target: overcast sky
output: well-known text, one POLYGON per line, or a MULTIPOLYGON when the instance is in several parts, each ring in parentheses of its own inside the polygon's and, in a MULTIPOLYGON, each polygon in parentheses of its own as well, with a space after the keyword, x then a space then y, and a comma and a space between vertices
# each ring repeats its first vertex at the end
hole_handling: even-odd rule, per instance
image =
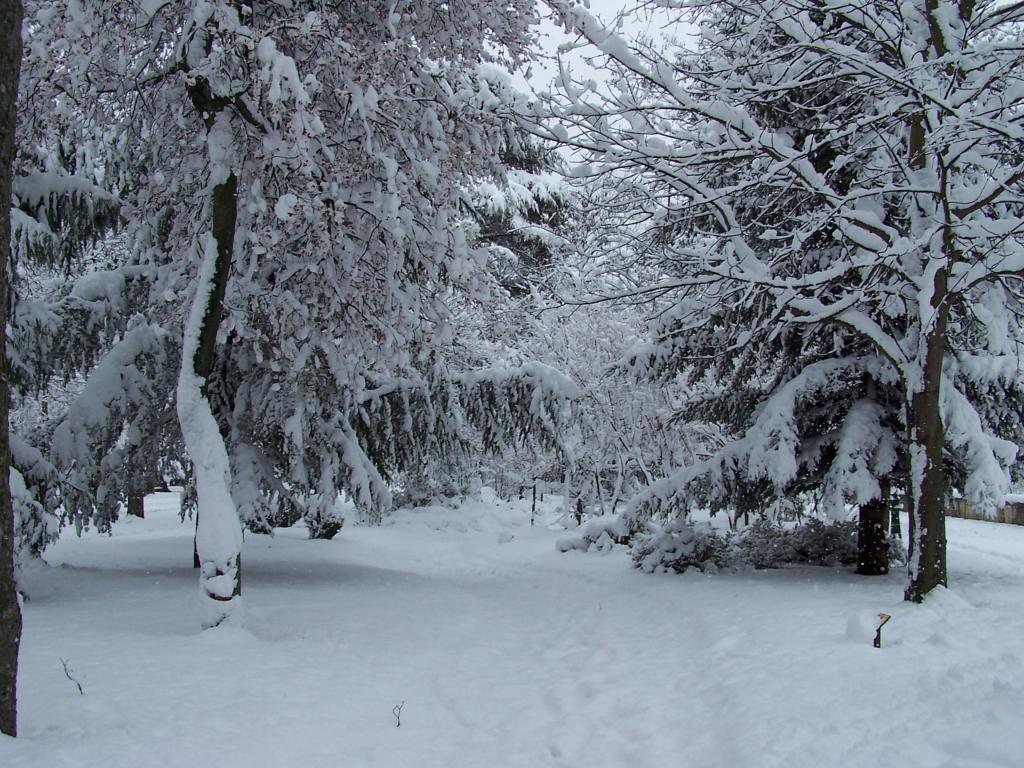
MULTIPOLYGON (((517 75, 514 79, 518 87, 528 90, 531 86, 538 91, 545 91, 558 72, 553 60, 533 64, 529 79, 522 75, 517 75)), ((571 41, 567 33, 546 18, 541 27, 541 46, 546 56, 553 57, 559 45, 571 41)), ((612 23, 620 12, 632 3, 621 0, 590 0, 590 11, 604 22, 612 23)), ((623 30, 627 37, 637 34, 659 35, 661 23, 648 19, 630 19, 623 30)), ((594 71, 586 66, 585 57, 594 53, 593 48, 588 51, 579 50, 569 53, 569 60, 574 70, 581 75, 594 71)), ((539 2, 542 15, 550 15, 543 2, 539 2)), ((677 35, 685 31, 684 25, 670 31, 677 35)))

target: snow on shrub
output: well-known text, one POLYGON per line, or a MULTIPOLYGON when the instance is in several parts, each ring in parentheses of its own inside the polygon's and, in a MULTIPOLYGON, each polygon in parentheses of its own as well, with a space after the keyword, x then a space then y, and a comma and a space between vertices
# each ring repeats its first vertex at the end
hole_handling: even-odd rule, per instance
POLYGON ((641 539, 633 547, 633 561, 635 566, 648 573, 670 570, 681 573, 692 567, 706 573, 712 573, 721 567, 728 567, 733 564, 730 549, 730 537, 721 535, 707 523, 678 520, 670 523, 660 531, 641 539))
POLYGON ((630 528, 628 520, 618 516, 613 516, 590 519, 576 531, 575 535, 559 539, 555 544, 560 553, 575 550, 586 551, 606 551, 617 545, 627 545, 637 533, 637 528, 630 528))
MULTIPOLYGON (((660 529, 650 529, 634 538, 632 557, 635 566, 645 572, 670 571, 681 573, 692 567, 706 573, 722 568, 746 568, 765 569, 782 567, 787 565, 852 566, 857 564, 857 524, 850 521, 825 522, 813 519, 795 527, 787 527, 762 518, 738 533, 717 531, 705 522, 696 522, 684 519, 672 522, 660 529)), ((889 560, 893 563, 903 562, 902 545, 894 539, 890 545, 889 560)), ((567 548, 586 549, 583 545, 567 548)))

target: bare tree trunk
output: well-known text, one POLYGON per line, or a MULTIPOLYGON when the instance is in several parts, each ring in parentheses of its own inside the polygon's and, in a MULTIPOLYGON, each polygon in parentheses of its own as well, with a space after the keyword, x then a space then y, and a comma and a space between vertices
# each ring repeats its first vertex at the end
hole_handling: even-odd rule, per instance
POLYGON ((10 264, 10 220, 15 132, 15 115, 21 59, 21 32, 22 8, 20 0, 0 0, 0 733, 16 736, 17 668, 22 622, 14 575, 14 523, 9 484, 9 394, 6 355, 6 320, 8 316, 10 290, 8 268, 10 264))
POLYGON ((134 516, 140 518, 144 518, 144 494, 134 492, 128 494, 126 511, 129 516, 134 516))
POLYGON ((910 512, 910 497, 908 488, 904 490, 898 503, 892 503, 890 506, 891 511, 890 515, 890 536, 897 539, 902 539, 902 530, 900 516, 901 511, 909 516, 910 512))
POLYGON ((858 551, 857 573, 863 575, 883 575, 888 573, 888 540, 886 535, 887 509, 885 498, 879 497, 860 505, 859 510, 857 547, 858 551))
POLYGON ((600 481, 600 473, 595 468, 595 489, 602 516, 606 514, 606 512, 600 481))
POLYGON ((929 591, 938 586, 947 584, 945 519, 945 498, 946 492, 943 456, 944 431, 940 412, 940 391, 942 364, 945 351, 945 336, 947 312, 944 307, 946 273, 940 269, 935 278, 935 292, 932 300, 935 311, 934 327, 929 331, 922 381, 918 390, 911 395, 908 421, 910 432, 910 454, 908 486, 911 490, 911 512, 909 520, 909 582, 905 592, 905 600, 921 602, 929 591))

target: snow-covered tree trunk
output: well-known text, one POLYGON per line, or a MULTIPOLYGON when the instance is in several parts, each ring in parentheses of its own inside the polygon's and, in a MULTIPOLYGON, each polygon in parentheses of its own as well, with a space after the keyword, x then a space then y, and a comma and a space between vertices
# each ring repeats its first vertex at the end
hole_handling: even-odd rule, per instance
MULTIPOLYGON (((946 351, 950 296, 948 270, 956 255, 950 224, 949 186, 943 157, 929 157, 929 131, 935 129, 924 110, 911 114, 907 123, 907 160, 911 178, 925 190, 936 186, 935 195, 918 195, 910 208, 911 231, 924 243, 936 221, 943 221, 940 245, 933 251, 922 254, 925 265, 917 282, 919 326, 918 370, 908 365, 910 374, 904 374, 910 455, 908 484, 910 500, 908 564, 909 580, 905 593, 906 600, 920 603, 932 588, 947 584, 945 524, 946 477, 943 464, 944 434, 942 419, 941 389, 946 351)), ((938 0, 925 0, 922 10, 928 26, 922 53, 927 58, 944 59, 950 52, 942 30, 950 20, 942 18, 943 13, 952 13, 950 8, 940 9, 938 0)), ((966 25, 970 22, 974 4, 957 6, 960 23, 966 25)), ((963 80, 953 69, 952 82, 963 80)))
POLYGON ((177 390, 177 411, 187 451, 192 462, 197 492, 197 519, 196 546, 200 567, 200 589, 203 627, 212 627, 229 620, 241 621, 241 526, 231 493, 230 464, 224 440, 207 395, 207 381, 213 367, 215 344, 232 257, 237 215, 237 177, 224 162, 222 141, 230 139, 227 117, 222 115, 210 125, 212 233, 203 243, 196 291, 183 339, 181 368, 177 390))
POLYGON ((218 263, 218 245, 211 239, 205 246, 197 289, 183 340, 183 355, 177 390, 177 410, 186 447, 193 466, 198 499, 196 545, 200 563, 200 587, 203 627, 213 627, 229 619, 240 620, 241 594, 241 526, 230 492, 230 466, 225 444, 206 394, 206 375, 199 367, 203 338, 213 326, 210 320, 215 299, 215 285, 218 263))
POLYGON ((15 113, 21 58, 21 31, 22 9, 20 0, 0 0, 0 479, 0 612, 0 733, 16 736, 16 687, 18 654, 21 632, 21 617, 14 577, 14 523, 8 478, 10 470, 8 431, 9 394, 6 349, 6 328, 8 312, 9 283, 7 270, 10 263, 10 220, 15 127, 15 113))

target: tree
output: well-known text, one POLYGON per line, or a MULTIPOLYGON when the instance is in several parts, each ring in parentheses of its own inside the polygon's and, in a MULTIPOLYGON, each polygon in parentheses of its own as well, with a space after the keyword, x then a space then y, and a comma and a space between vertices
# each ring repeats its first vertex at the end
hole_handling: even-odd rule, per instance
MULTIPOLYGON (((893 481, 901 487, 906 465, 902 449, 899 395, 867 367, 854 364, 795 392, 793 451, 799 462, 799 472, 783 484, 749 479, 749 458, 721 477, 724 493, 705 494, 702 501, 713 509, 724 505, 747 520, 751 511, 764 515, 771 509, 800 511, 810 503, 832 515, 845 517, 850 502, 858 507, 858 573, 873 575, 888 572, 889 548, 886 533, 893 481)), ((754 436, 757 421, 774 396, 798 371, 812 370, 837 357, 835 332, 821 324, 776 326, 772 302, 707 306, 708 320, 699 328, 682 328, 671 311, 655 326, 653 343, 630 359, 632 369, 641 376, 662 381, 679 376, 692 392, 676 416, 679 421, 710 420, 722 425, 734 441, 754 436), (737 343, 737 328, 748 334, 745 343, 737 343)), ((794 146, 802 146, 819 134, 822 123, 869 107, 870 97, 825 78, 768 94, 745 105, 762 127, 787 136, 794 146)), ((739 225, 763 238, 767 229, 806 212, 815 203, 798 189, 762 189, 741 164, 719 168, 715 182, 718 187, 746 184, 747 193, 733 203, 739 225)), ((710 9, 704 21, 726 44, 705 43, 713 52, 711 67, 739 66, 754 81, 771 81, 773 57, 786 42, 769 27, 734 42, 747 18, 710 9)), ((816 173, 828 176, 835 191, 847 195, 856 179, 850 168, 833 169, 835 156, 857 154, 857 137, 849 136, 807 156, 816 173)), ((777 270, 791 276, 830 264, 834 251, 834 232, 823 228, 804 240, 793 264, 777 264, 777 270)), ((715 227, 704 210, 676 221, 660 235, 694 238, 715 227)), ((844 337, 842 354, 850 362, 872 356, 866 341, 844 337)))
MULTIPOLYGON (((671 417, 674 389, 643 384, 617 370, 623 351, 640 343, 644 317, 634 306, 589 306, 575 300, 580 285, 600 282, 603 274, 584 256, 594 250, 602 204, 587 186, 574 185, 555 144, 539 141, 519 127, 507 132, 501 155, 509 170, 503 182, 485 182, 476 189, 474 215, 478 227, 477 240, 491 252, 489 272, 495 282, 487 302, 462 308, 459 327, 472 328, 479 341, 474 355, 480 359, 500 359, 517 366, 522 360, 538 360, 563 371, 581 385, 581 397, 575 401, 575 425, 561 436, 562 450, 522 457, 516 466, 504 460, 493 468, 495 486, 520 490, 534 480, 562 483, 567 514, 615 512, 623 501, 648 484, 674 460, 690 457, 700 439, 692 429, 664 429, 671 417)), ((522 110, 529 97, 511 90, 503 95, 514 108, 522 110)), ((459 339, 460 348, 475 336, 472 331, 459 339)))
MULTIPOLYGON (((594 172, 617 181, 629 247, 659 257, 663 278, 649 290, 676 295, 673 338, 702 333, 717 312, 718 347, 754 358, 759 338, 775 339, 799 327, 798 355, 762 376, 768 384, 750 427, 712 459, 663 482, 633 508, 640 515, 699 485, 717 492, 729 471, 783 490, 803 472, 798 405, 828 394, 837 378, 871 380, 897 393, 904 479, 910 510, 910 578, 905 597, 915 601, 946 580, 944 516, 947 446, 967 458, 966 492, 978 505, 990 507, 1001 500, 1015 448, 988 430, 964 390, 963 371, 994 385, 1001 364, 1018 356, 1015 339, 988 332, 1016 321, 1023 250, 1021 240, 1020 82, 1022 66, 1018 32, 1024 4, 933 0, 895 6, 888 3, 823 4, 814 0, 765 0, 755 3, 710 0, 693 5, 703 41, 698 53, 630 45, 578 6, 551 1, 570 27, 602 52, 612 76, 602 89, 568 81, 557 115, 568 127, 553 130, 593 161, 594 172), (828 92, 844 95, 822 107, 805 104, 818 118, 798 132, 765 119, 765 109, 778 104, 786 115, 805 99, 828 92), (787 215, 756 215, 758 206, 777 214, 780 200, 795 202, 787 215), (735 20, 728 32, 715 23, 724 16, 735 20)), ((831 461, 829 473, 848 497, 866 503, 879 496, 886 463, 876 452, 878 428, 893 421, 869 401, 841 415, 851 472, 831 461)))
POLYGON ((79 279, 26 322, 24 350, 45 346, 78 323, 92 335, 76 368, 86 376, 82 392, 53 429, 53 462, 83 477, 80 514, 91 515, 90 501, 107 508, 125 496, 115 474, 141 445, 171 445, 180 430, 192 467, 198 502, 198 542, 208 626, 229 619, 240 601, 240 518, 258 518, 270 503, 299 506, 309 520, 328 514, 340 487, 366 509, 388 504, 388 483, 359 440, 356 420, 369 391, 414 372, 428 359, 433 343, 450 336, 448 298, 475 283, 479 255, 467 245, 461 213, 469 179, 500 172, 496 121, 484 61, 506 68, 525 59, 535 14, 531 2, 433 7, 419 3, 326 3, 315 10, 275 4, 256 13, 246 4, 173 2, 142 8, 112 2, 62 7, 39 2, 32 31, 34 87, 55 95, 47 102, 90 128, 103 160, 102 184, 120 200, 128 247, 122 259, 79 279))
POLYGON ((16 736, 16 693, 18 652, 21 634, 21 616, 14 576, 14 556, 15 534, 9 480, 8 414, 9 410, 9 394, 6 355, 6 320, 8 313, 10 249, 10 209, 15 136, 15 116, 21 60, 21 31, 22 9, 20 0, 3 0, 0 4, 0 733, 16 736))
POLYGON ((507 170, 503 183, 486 182, 477 187, 473 213, 477 228, 476 240, 491 249, 490 273, 494 275, 498 285, 514 299, 525 299, 542 285, 559 261, 557 252, 564 249, 565 230, 570 226, 571 200, 562 174, 564 166, 553 145, 541 143, 522 130, 508 129, 500 153, 500 159, 507 170))

